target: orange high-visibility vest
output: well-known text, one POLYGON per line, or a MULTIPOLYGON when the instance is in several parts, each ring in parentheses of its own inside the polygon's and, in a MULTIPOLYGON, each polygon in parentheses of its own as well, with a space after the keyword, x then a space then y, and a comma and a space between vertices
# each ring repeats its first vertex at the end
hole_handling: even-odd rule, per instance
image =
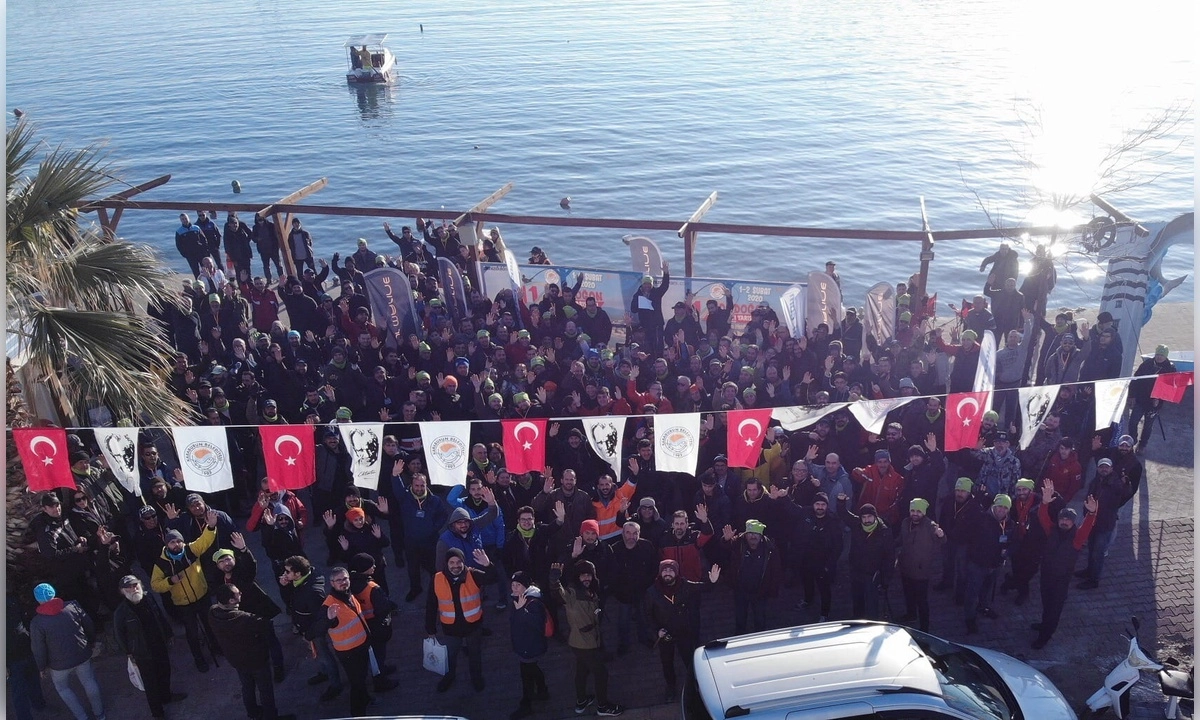
POLYGON ((354 596, 358 601, 361 607, 361 616, 366 621, 373 619, 375 614, 372 603, 371 596, 374 589, 380 586, 370 579, 367 584, 360 593, 354 596))
POLYGON ((613 538, 621 534, 622 526, 624 522, 620 507, 622 498, 627 498, 631 500, 636 490, 636 484, 628 481, 615 490, 612 498, 607 505, 597 500, 592 500, 599 528, 599 539, 606 540, 613 538), (617 521, 621 516, 621 522, 617 521))
POLYGON ((333 606, 336 610, 338 622, 337 626, 328 628, 329 636, 336 651, 343 652, 352 650, 367 642, 367 628, 361 613, 361 607, 358 601, 351 595, 349 605, 340 601, 332 595, 328 595, 322 606, 327 607, 333 606))
MULTIPOLYGON (((469 623, 481 622, 482 616, 482 607, 481 592, 469 568, 464 568, 465 578, 461 585, 459 599, 464 619, 469 623)), ((439 617, 442 623, 446 625, 452 625, 456 619, 456 615, 451 585, 444 572, 438 572, 434 580, 434 590, 438 605, 439 617)))

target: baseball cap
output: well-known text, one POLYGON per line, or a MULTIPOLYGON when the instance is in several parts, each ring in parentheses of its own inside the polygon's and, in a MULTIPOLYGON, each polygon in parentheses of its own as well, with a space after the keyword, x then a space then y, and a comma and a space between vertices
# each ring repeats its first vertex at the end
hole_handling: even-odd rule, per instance
POLYGON ((1103 466, 1112 467, 1114 462, 1109 458, 1101 458, 1097 463, 1097 467, 1103 466))

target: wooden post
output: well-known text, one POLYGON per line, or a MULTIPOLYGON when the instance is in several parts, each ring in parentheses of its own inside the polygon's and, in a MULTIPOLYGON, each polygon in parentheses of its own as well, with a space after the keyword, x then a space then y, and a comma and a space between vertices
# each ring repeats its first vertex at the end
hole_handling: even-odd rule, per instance
POLYGON ((697 235, 697 231, 691 227, 695 223, 699 223, 703 217, 715 204, 718 199, 718 191, 713 191, 684 224, 677 231, 678 236, 684 240, 685 277, 691 278, 693 274, 694 254, 697 235))
POLYGON ((79 208, 83 213, 96 209, 104 237, 110 241, 116 239, 116 231, 123 212, 124 207, 116 207, 111 217, 108 215, 107 208, 98 204, 119 200, 127 200, 141 193, 165 184, 171 179, 171 175, 167 174, 109 196, 93 204, 79 208))
POLYGON ((924 234, 920 256, 920 268, 918 282, 919 290, 916 294, 910 290, 911 303, 909 308, 916 307, 919 302, 923 314, 924 308, 923 298, 926 294, 929 264, 934 258, 934 241, 928 220, 923 195, 919 199, 921 208, 922 226, 924 234))
POLYGON ((322 177, 256 212, 256 216, 264 218, 271 215, 275 224, 277 236, 285 266, 289 275, 297 275, 295 263, 292 257, 288 237, 290 233, 291 213, 285 213, 282 222, 279 214, 275 209, 277 205, 290 205, 324 188, 328 183, 327 179, 322 177))
POLYGON ((477 213, 482 213, 487 211, 490 207, 501 199, 511 191, 514 187, 514 183, 510 181, 474 206, 466 212, 458 216, 453 222, 456 227, 461 226, 461 223, 477 213))

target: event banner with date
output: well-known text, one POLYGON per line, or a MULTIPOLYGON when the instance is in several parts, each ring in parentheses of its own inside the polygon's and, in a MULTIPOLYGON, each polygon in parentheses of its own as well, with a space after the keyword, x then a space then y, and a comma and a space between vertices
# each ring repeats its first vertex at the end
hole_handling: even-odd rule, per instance
MULTIPOLYGON (((548 265, 519 265, 525 304, 535 304, 543 298, 550 283, 573 288, 582 273, 583 280, 577 300, 582 305, 587 297, 595 297, 599 307, 609 314, 613 324, 613 342, 624 343, 630 301, 642 279, 642 273, 630 271, 601 270, 548 265)), ((784 317, 781 298, 790 287, 806 287, 806 283, 792 283, 699 278, 673 278, 662 302, 664 319, 672 318, 675 302, 685 301, 688 293, 692 293, 690 304, 698 310, 702 327, 706 324, 708 313, 707 300, 715 300, 720 308, 726 307, 731 293, 733 305, 731 321, 734 333, 740 334, 750 319, 752 309, 762 302, 771 307, 782 322, 784 317)), ((499 291, 512 287, 504 264, 482 263, 480 267, 484 293, 493 299, 499 291)), ((806 293, 801 292, 798 301, 802 303, 806 293)), ((804 317, 804 309, 800 307, 800 317, 804 317)))

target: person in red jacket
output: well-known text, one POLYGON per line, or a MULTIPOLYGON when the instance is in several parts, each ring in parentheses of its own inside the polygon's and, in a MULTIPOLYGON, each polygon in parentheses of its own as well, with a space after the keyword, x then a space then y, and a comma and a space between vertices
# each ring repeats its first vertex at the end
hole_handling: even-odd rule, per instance
POLYGON ((1065 502, 1069 502, 1083 487, 1082 476, 1083 472, 1073 438, 1063 438, 1059 443, 1057 449, 1050 457, 1041 478, 1042 483, 1048 481, 1052 483, 1065 502))
POLYGON ((855 468, 851 473, 852 482, 859 487, 858 500, 860 504, 872 504, 877 510, 879 515, 889 527, 899 528, 897 502, 903 489, 904 483, 903 477, 892 465, 889 451, 882 449, 876 451, 873 465, 863 468, 855 468))
POLYGON ((686 511, 680 510, 675 512, 672 517, 671 530, 663 535, 658 541, 660 560, 672 560, 678 563, 678 573, 683 579, 694 582, 701 582, 703 576, 702 549, 714 536, 713 528, 709 520, 706 506, 702 504, 695 507, 696 524, 690 525, 686 511))
POLYGON ((296 494, 288 490, 274 491, 270 490, 271 478, 263 477, 260 483, 260 491, 256 502, 252 507, 246 523, 246 531, 251 532, 256 530, 265 510, 271 509, 271 514, 280 515, 280 507, 286 507, 294 521, 297 532, 303 532, 309 525, 309 514, 307 508, 296 494))

